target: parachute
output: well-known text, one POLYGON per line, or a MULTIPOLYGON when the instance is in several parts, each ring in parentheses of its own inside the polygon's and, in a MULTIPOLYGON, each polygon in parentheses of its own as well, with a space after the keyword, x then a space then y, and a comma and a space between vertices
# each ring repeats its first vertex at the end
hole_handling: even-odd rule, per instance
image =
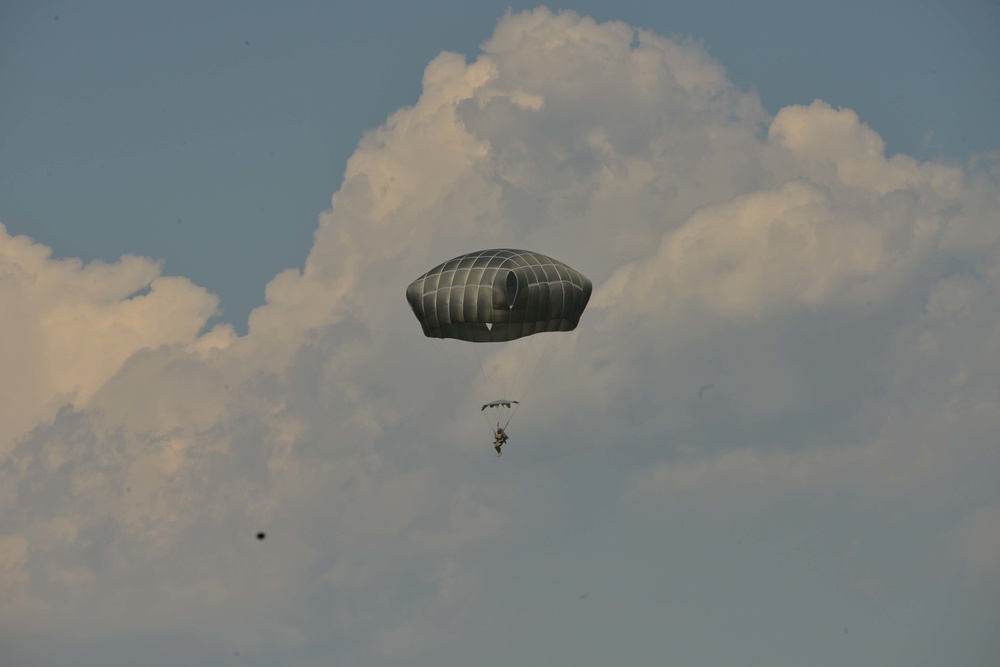
POLYGON ((480 411, 484 411, 487 407, 494 408, 503 406, 504 407, 510 408, 512 403, 517 405, 519 402, 515 400, 514 401, 508 400, 497 400, 483 405, 480 411))
POLYGON ((575 329, 591 295, 592 283, 582 274, 562 263, 538 253, 508 248, 473 252, 440 264, 412 282, 406 290, 407 299, 427 337, 450 338, 471 342, 503 342, 544 332, 563 332, 575 329))
POLYGON ((502 416, 501 418, 502 411, 498 408, 506 408, 511 409, 513 405, 519 405, 519 401, 513 400, 507 400, 502 399, 495 400, 485 404, 480 408, 483 413, 487 408, 498 409, 495 417, 496 427, 493 426, 494 421, 492 413, 487 419, 487 421, 499 436, 507 426, 513 416, 513 409, 508 415, 501 427, 502 416))
POLYGON ((469 253, 449 260, 427 271, 407 286, 406 298, 426 337, 448 341, 450 350, 445 356, 460 357, 471 349, 485 350, 478 360, 478 371, 485 376, 491 376, 493 394, 481 408, 512 409, 507 423, 520 402, 499 396, 521 397, 544 359, 533 351, 545 347, 532 344, 546 333, 569 332, 576 328, 592 293, 592 283, 587 277, 563 263, 536 252, 513 249, 491 249, 469 253), (492 354, 494 346, 490 343, 504 347, 500 354, 492 354))

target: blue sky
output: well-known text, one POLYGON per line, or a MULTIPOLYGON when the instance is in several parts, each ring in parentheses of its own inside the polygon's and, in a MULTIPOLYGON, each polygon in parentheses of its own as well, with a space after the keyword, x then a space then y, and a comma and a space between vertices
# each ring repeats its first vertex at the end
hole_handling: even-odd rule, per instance
MULTIPOLYGON (((1000 6, 988 1, 953 2, 577 3, 563 11, 513 3, 173 3, 156 8, 127 3, 5 3, 0 13, 0 582, 0 662, 16 665, 607 665, 996 665, 1000 591, 1000 363, 1000 78, 1000 6), (590 276, 596 288, 577 332, 530 337, 549 344, 499 460, 476 407, 486 400, 475 373, 493 361, 425 341, 404 300, 405 284, 435 264, 464 252, 503 245, 544 251, 590 276)), ((535 368, 525 355, 499 353, 500 363, 535 368)))

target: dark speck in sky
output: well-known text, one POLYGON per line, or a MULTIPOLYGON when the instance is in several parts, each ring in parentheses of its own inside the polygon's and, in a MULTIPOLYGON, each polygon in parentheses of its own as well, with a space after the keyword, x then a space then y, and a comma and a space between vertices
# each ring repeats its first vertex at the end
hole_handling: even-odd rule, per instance
POLYGON ((249 40, 245 40, 245 45, 249 46, 250 42, 249 40))
POLYGON ((584 600, 589 598, 589 593, 584 593, 579 596, 580 601, 581 600, 584 600))
POLYGON ((698 398, 701 399, 706 391, 707 391, 713 388, 714 387, 710 384, 704 384, 698 391, 698 398))
POLYGON ((257 533, 257 538, 258 540, 262 540, 265 539, 266 535, 264 532, 261 532, 257 533))
POLYGON ((58 16, 60 15, 54 15, 53 18, 54 21, 58 21, 60 17, 58 16))

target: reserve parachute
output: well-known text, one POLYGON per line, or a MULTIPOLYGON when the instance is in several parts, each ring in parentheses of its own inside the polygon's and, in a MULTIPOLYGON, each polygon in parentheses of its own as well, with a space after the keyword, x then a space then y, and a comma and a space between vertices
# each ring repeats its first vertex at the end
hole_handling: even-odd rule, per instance
POLYGON ((478 397, 484 402, 481 412, 497 413, 490 420, 492 427, 502 433, 544 358, 542 351, 551 343, 553 337, 540 335, 571 331, 576 328, 592 293, 592 283, 587 277, 563 263, 536 252, 513 249, 489 249, 465 254, 438 265, 413 281, 406 290, 407 300, 426 337, 443 341, 448 346, 444 356, 456 359, 476 358, 477 372, 490 395, 478 397), (499 414, 503 410, 510 411, 506 416, 499 414))

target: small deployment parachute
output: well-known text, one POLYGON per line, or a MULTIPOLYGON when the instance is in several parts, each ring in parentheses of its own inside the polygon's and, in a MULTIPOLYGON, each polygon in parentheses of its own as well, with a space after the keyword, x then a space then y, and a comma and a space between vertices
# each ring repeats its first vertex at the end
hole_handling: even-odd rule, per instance
POLYGON ((511 404, 519 404, 519 402, 515 400, 497 400, 484 404, 481 409, 482 412, 487 408, 493 408, 504 407, 511 408, 511 404))
POLYGON ((512 415, 520 401, 497 396, 514 396, 520 399, 546 357, 540 351, 546 347, 536 343, 540 338, 547 344, 553 338, 539 334, 574 331, 592 294, 592 283, 586 276, 563 263, 536 252, 513 249, 491 249, 469 253, 449 260, 427 271, 407 287, 406 298, 426 337, 448 342, 447 356, 456 359, 469 355, 469 349, 478 350, 477 372, 492 395, 482 396, 487 402, 480 408, 512 408, 512 415))
POLYGON ((513 416, 514 412, 512 405, 519 405, 519 401, 502 399, 492 401, 483 405, 480 412, 484 412, 490 407, 491 413, 487 417, 487 421, 496 433, 503 433, 502 429, 506 428, 513 416), (511 411, 505 414, 501 407, 511 411), (493 426, 494 422, 497 425, 493 426))

